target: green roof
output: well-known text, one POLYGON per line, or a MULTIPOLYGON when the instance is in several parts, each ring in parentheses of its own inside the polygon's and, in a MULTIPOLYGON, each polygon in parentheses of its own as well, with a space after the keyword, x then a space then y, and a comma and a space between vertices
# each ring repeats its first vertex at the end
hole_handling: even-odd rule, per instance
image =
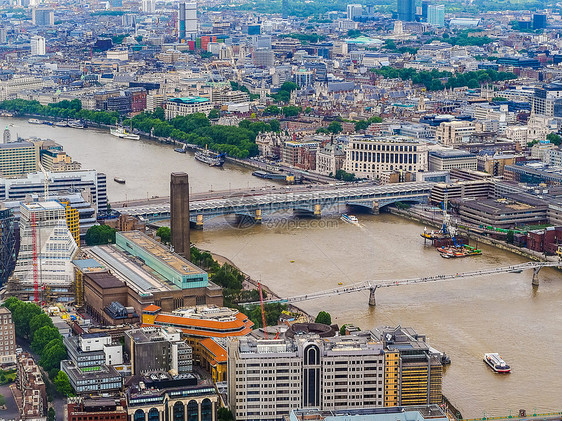
POLYGON ((210 99, 197 96, 191 96, 193 97, 173 98, 168 101, 176 102, 187 103, 198 103, 209 102, 209 100, 210 99))

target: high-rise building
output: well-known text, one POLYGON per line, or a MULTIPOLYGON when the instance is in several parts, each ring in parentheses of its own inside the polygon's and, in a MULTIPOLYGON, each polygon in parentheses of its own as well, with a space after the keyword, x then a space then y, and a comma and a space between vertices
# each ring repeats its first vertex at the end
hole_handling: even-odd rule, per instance
POLYGON ((179 8, 178 13, 178 39, 181 41, 190 40, 194 40, 197 34, 198 25, 197 16, 197 3, 189 2, 180 2, 178 5, 179 8))
POLYGON ((175 252, 180 255, 189 260, 191 259, 190 250, 190 225, 189 188, 188 173, 176 172, 171 174, 170 193, 170 211, 171 239, 175 252))
POLYGON ((27 299, 34 299, 35 265, 38 269, 38 279, 39 287, 46 295, 51 293, 61 301, 72 301, 74 296, 72 289, 74 278, 74 270, 71 262, 78 251, 78 247, 67 225, 65 207, 57 202, 50 201, 46 202, 21 203, 20 208, 20 231, 21 245, 14 273, 14 281, 9 283, 8 288, 12 294, 27 299), (35 262, 34 256, 35 252, 37 257, 35 262))
POLYGON ((0 44, 6 44, 7 42, 8 29, 4 27, 0 27, 0 44))
POLYGON ((536 13, 538 14, 533 14, 533 29, 542 29, 546 28, 547 24, 547 15, 545 14, 540 14, 536 13))
POLYGON ((32 8, 32 24, 39 26, 54 26, 54 12, 52 9, 42 8, 32 8))
POLYGON ((39 159, 39 148, 33 143, 25 141, 9 142, 11 143, 6 142, 7 137, 5 132, 4 137, 4 143, 0 143, 0 177, 7 178, 11 178, 25 175, 32 172, 37 171, 39 159))
POLYGON ((45 38, 41 36, 32 36, 30 41, 31 51, 31 55, 34 56, 41 56, 45 55, 46 51, 45 46, 45 38))
POLYGON ((147 13, 154 13, 156 9, 156 1, 154 0, 142 0, 142 12, 147 13))
POLYGON ((11 209, 2 208, 0 207, 0 286, 4 286, 14 270, 18 254, 20 238, 19 227, 11 209))
POLYGON ((430 1, 428 0, 422 0, 421 6, 422 14, 421 12, 422 21, 426 22, 427 21, 428 13, 428 6, 430 5, 430 1))
POLYGON ((228 390, 230 407, 237 420, 273 420, 282 419, 292 410, 300 408, 314 408, 324 411, 340 411, 352 409, 407 405, 423 405, 440 402, 441 396, 442 365, 437 354, 430 349, 422 335, 417 335, 413 329, 394 328, 383 328, 370 332, 336 337, 330 327, 316 324, 293 324, 282 339, 264 340, 248 336, 231 341, 228 345, 228 390), (385 339, 378 336, 381 332, 388 335, 385 339))
POLYGON ((445 9, 444 5, 429 5, 427 9, 427 21, 430 25, 437 26, 444 26, 444 13, 445 9))
POLYGON ((397 8, 398 20, 403 21, 409 22, 415 20, 415 10, 416 12, 415 4, 415 0, 397 0, 397 8))
MULTIPOLYGON (((107 206, 106 175, 93 170, 81 170, 79 171, 47 172, 48 185, 50 194, 54 192, 68 194, 69 191, 81 191, 88 202, 92 204, 98 212, 106 211, 107 206)), ((32 172, 20 178, 0 178, 0 201, 24 201, 28 195, 43 195, 45 188, 45 175, 41 172, 32 172)), ((3 147, 0 143, 0 154, 3 147)), ((0 158, 0 169, 2 160, 0 158)), ((9 146, 15 145, 12 142, 9 146)))
POLYGON ((0 362, 2 365, 7 364, 11 364, 16 362, 16 348, 15 327, 10 310, 5 307, 0 307, 0 362))
POLYGON ((362 5, 360 4, 348 4, 347 7, 347 19, 350 20, 354 20, 362 15, 362 5))

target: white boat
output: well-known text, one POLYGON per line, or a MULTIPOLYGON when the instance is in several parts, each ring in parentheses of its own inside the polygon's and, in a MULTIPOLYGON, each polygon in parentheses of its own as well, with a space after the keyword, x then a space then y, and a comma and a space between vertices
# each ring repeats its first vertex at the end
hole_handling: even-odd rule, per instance
POLYGON ((56 122, 54 125, 58 127, 68 127, 68 123, 65 121, 58 121, 60 122, 56 122))
POLYGON ((82 129, 85 128, 85 125, 79 120, 68 121, 68 126, 72 128, 82 129))
POLYGON ((353 224, 358 224, 359 221, 358 220, 354 215, 342 214, 340 219, 346 222, 353 224))
POLYGON ((484 362, 490 366, 496 373, 510 373, 511 369, 498 353, 484 353, 484 362))
POLYGON ((126 180, 122 178, 118 177, 114 177, 114 181, 121 184, 125 184, 126 182, 126 180))
POLYGON ((111 128, 110 130, 110 134, 117 137, 125 139, 137 140, 141 139, 139 135, 128 132, 122 127, 117 127, 115 128, 111 128))
POLYGON ((34 118, 28 120, 28 123, 33 124, 41 124, 43 123, 39 120, 34 118))

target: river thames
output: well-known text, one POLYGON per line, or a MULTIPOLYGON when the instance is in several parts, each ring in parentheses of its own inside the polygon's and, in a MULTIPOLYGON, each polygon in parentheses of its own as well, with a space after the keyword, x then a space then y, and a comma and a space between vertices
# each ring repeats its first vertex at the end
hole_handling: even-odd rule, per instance
MULTIPOLYGON (((531 273, 507 274, 377 290, 377 307, 368 307, 368 291, 299 303, 302 308, 313 315, 322 310, 330 312, 334 323, 352 323, 364 330, 378 326, 410 326, 426 336, 430 345, 450 355, 452 364, 445 369, 443 392, 466 418, 515 415, 521 407, 531 412, 562 411, 562 361, 558 349, 562 342, 562 277, 555 270, 543 269, 540 274, 541 282, 538 288, 531 287, 531 273), (513 370, 510 375, 496 375, 482 361, 484 352, 499 352, 513 370)), ((360 226, 347 224, 334 217, 317 220, 280 219, 244 229, 237 229, 219 221, 192 233, 192 241, 198 246, 227 257, 252 277, 260 280, 281 296, 299 295, 366 280, 392 279, 454 273, 525 262, 523 257, 482 245, 483 255, 464 259, 442 259, 433 248, 426 246, 420 236, 423 226, 389 214, 376 215, 358 215, 360 226)), ((2 127, 13 123, 12 135, 48 137, 62 144, 67 152, 85 168, 94 168, 107 174, 110 201, 168 195, 170 171, 187 171, 193 192, 263 186, 269 183, 251 176, 250 171, 227 165, 222 171, 194 161, 193 156, 174 153, 172 147, 144 141, 119 140, 102 131, 79 130, 30 125, 23 120, 0 119, 2 127), (126 178, 124 187, 112 181, 115 176, 126 178)))

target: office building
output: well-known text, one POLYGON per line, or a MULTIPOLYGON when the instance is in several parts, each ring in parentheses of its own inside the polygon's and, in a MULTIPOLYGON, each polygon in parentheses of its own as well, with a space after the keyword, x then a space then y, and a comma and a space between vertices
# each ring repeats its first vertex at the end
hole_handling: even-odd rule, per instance
POLYGON ((39 159, 39 149, 34 143, 23 141, 5 142, 0 144, 0 177, 7 178, 21 177, 33 172, 37 171, 39 159))
POLYGON ((353 173, 359 178, 365 178, 374 179, 381 178, 382 174, 386 172, 401 171, 416 172, 428 170, 428 151, 427 144, 421 140, 397 136, 378 137, 358 136, 351 136, 346 149, 346 157, 344 165, 345 172, 353 173))
POLYGON ((72 360, 63 360, 61 363, 61 370, 67 374, 71 386, 78 395, 87 395, 116 392, 120 390, 122 386, 122 377, 114 367, 105 364, 100 366, 80 368, 74 364, 72 360))
POLYGON ((70 384, 78 395, 89 395, 99 393, 104 393, 119 390, 122 384, 122 378, 113 366, 123 364, 123 348, 121 344, 113 342, 111 336, 104 333, 92 333, 75 336, 65 337, 63 341, 68 353, 69 359, 61 361, 61 370, 67 374, 70 384))
POLYGON ((0 205, 0 286, 4 286, 14 271, 19 250, 20 242, 20 233, 18 224, 12 210, 3 207, 3 205, 0 205))
POLYGON ((415 20, 415 10, 416 12, 415 4, 415 0, 397 0, 397 10, 398 20, 407 22, 411 22, 415 20))
POLYGON ((190 235, 189 184, 188 173, 176 172, 171 174, 170 189, 170 215, 171 241, 174 251, 188 260, 191 260, 190 249, 190 235))
POLYGON ((362 15, 362 5, 360 4, 348 4, 347 7, 347 19, 350 20, 354 20, 362 15))
POLYGON ((548 223, 548 203, 545 201, 535 196, 523 193, 521 194, 509 194, 507 197, 498 199, 463 199, 459 206, 459 213, 462 221, 468 222, 472 224, 490 226, 507 229, 517 227, 523 227, 527 225, 540 225, 548 223))
POLYGON ((31 55, 34 56, 43 56, 46 54, 45 43, 45 38, 40 36, 32 36, 30 41, 31 51, 31 55))
POLYGON ((449 170, 455 168, 465 168, 473 170, 477 170, 477 158, 474 154, 462 150, 450 149, 443 149, 429 152, 429 171, 438 171, 449 170))
POLYGON ((167 99, 165 103, 165 116, 167 120, 173 119, 177 116, 184 116, 196 113, 203 113, 207 115, 213 108, 210 99, 196 96, 191 97, 175 98, 167 99))
POLYGON ((128 386, 126 392, 128 419, 133 421, 144 420, 179 420, 200 421, 213 421, 217 419, 218 397, 215 387, 209 380, 198 383, 195 376, 188 374, 173 376, 166 373, 156 373, 143 377, 128 386))
POLYGON ((141 328, 129 330, 125 332, 125 350, 130 357, 131 361, 131 370, 133 375, 144 375, 153 372, 170 372, 176 375, 180 375, 192 372, 192 349, 181 337, 181 331, 172 327, 143 327, 141 328))
POLYGON ((547 15, 542 13, 535 13, 537 14, 533 14, 533 29, 537 30, 538 29, 543 29, 547 27, 547 15))
POLYGON ((54 26, 54 12, 52 9, 42 8, 32 8, 32 21, 33 25, 40 26, 54 26))
POLYGON ((6 365, 16 364, 16 348, 15 327, 10 310, 5 307, 0 307, 0 364, 6 365))
POLYGON ((68 421, 84 421, 92 419, 99 421, 128 421, 128 415, 126 409, 126 399, 107 398, 95 397, 96 398, 86 397, 68 397, 65 409, 64 419, 68 421))
POLYGON ((42 377, 41 372, 30 354, 23 352, 17 356, 16 367, 17 372, 16 381, 16 386, 19 393, 13 393, 20 413, 21 419, 44 419, 46 415, 48 402, 47 399, 46 387, 42 377))
MULTIPOLYGON (((67 195, 69 191, 81 191, 88 199, 87 201, 93 205, 97 211, 106 211, 107 206, 106 175, 95 170, 79 170, 81 171, 48 172, 47 175, 50 195, 62 192, 67 195)), ((24 201, 27 195, 43 195, 45 190, 45 176, 43 172, 32 173, 16 178, 0 178, 0 201, 24 201)))
POLYGON ((154 0, 142 0, 141 8, 142 12, 147 13, 154 13, 156 9, 156 1, 154 0))
POLYGON ((179 8, 178 13, 178 37, 179 41, 194 40, 197 35, 198 26, 197 13, 197 3, 191 2, 181 2, 177 4, 179 8))
POLYGON ((445 8, 444 5, 428 5, 427 10, 427 21, 430 25, 442 27, 445 24, 444 19, 445 8))
POLYGON ((290 411, 302 408, 314 408, 324 411, 331 411, 401 405, 408 403, 425 405, 437 399, 441 403, 441 363, 425 343, 425 338, 411 329, 396 329, 382 328, 376 331, 334 337, 335 333, 329 326, 314 324, 293 324, 282 338, 265 340, 247 336, 228 342, 228 402, 237 420, 276 420, 289 415, 290 411), (384 339, 376 335, 381 331, 390 336, 384 339), (417 378, 412 374, 417 370, 417 378))
POLYGON ((427 22, 428 14, 428 6, 431 4, 429 0, 422 0, 421 5, 422 13, 421 17, 423 22, 427 22))
POLYGON ((274 66, 274 51, 270 48, 256 48, 252 53, 253 62, 256 67, 266 68, 274 66))
POLYGON ((67 226, 65 206, 53 201, 25 203, 20 204, 20 238, 21 244, 14 272, 14 278, 8 285, 8 289, 12 295, 16 295, 26 300, 32 300, 34 296, 35 267, 34 248, 36 253, 37 265, 40 269, 39 286, 44 299, 55 299, 65 302, 72 301, 74 294, 72 290, 74 275, 71 262, 78 251, 78 246, 67 226))
POLYGON ((123 364, 123 348, 121 344, 114 341, 109 334, 99 333, 89 333, 76 336, 65 337, 63 341, 67 351, 69 359, 79 368, 94 367, 105 365, 119 365, 123 364))
POLYGON ((474 123, 467 121, 452 121, 448 122, 444 122, 440 124, 435 133, 435 140, 444 146, 451 146, 469 142, 471 136, 475 131, 474 123))

